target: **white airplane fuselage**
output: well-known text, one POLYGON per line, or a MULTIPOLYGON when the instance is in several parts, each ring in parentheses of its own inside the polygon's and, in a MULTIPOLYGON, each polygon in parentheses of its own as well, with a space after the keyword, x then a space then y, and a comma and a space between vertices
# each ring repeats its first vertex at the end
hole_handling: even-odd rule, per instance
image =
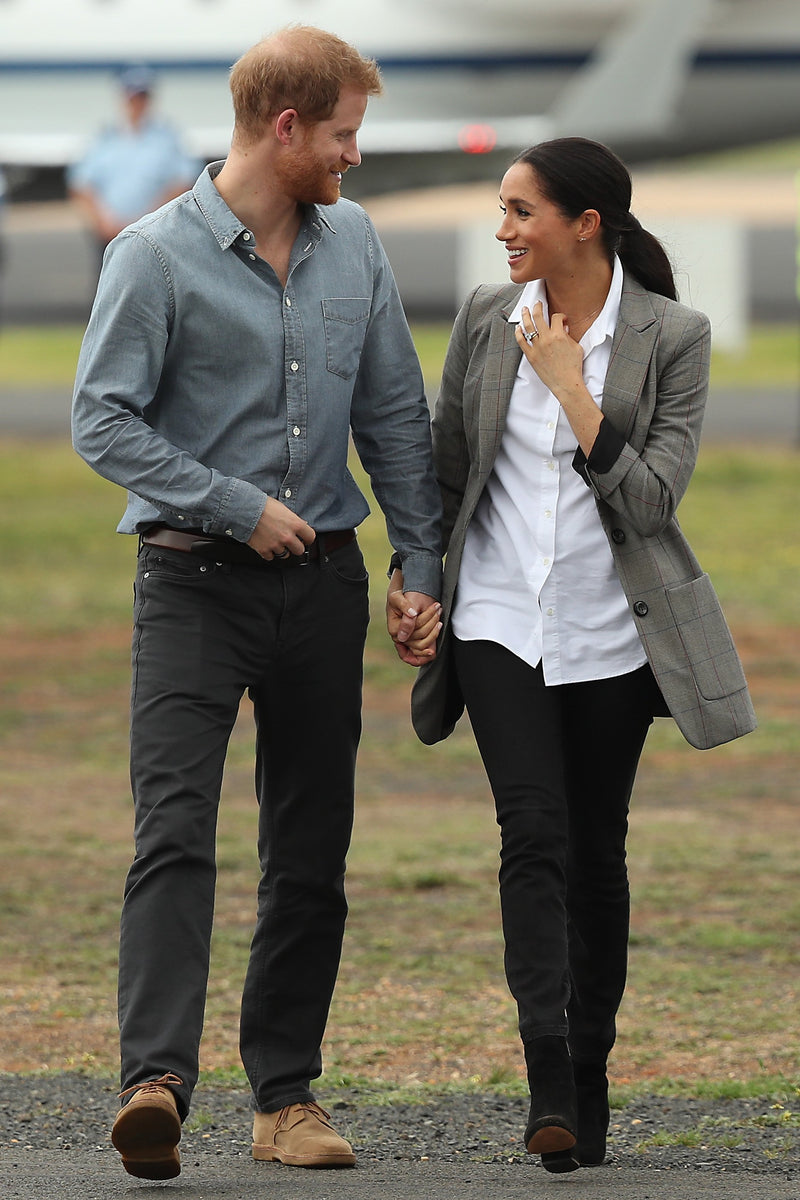
MULTIPOLYGON (((441 178, 473 177, 487 165, 472 150, 491 149, 496 132, 496 155, 556 132, 584 133, 583 128, 559 129, 550 118, 562 95, 608 40, 652 0, 491 0, 286 0, 260 5, 250 0, 60 0, 17 0, 0 6, 0 163, 37 168, 70 162, 98 127, 114 118, 118 98, 113 80, 122 65, 144 61, 158 72, 158 109, 184 131, 189 148, 205 160, 225 154, 233 122, 226 76, 233 60, 264 34, 296 21, 332 30, 380 61, 386 94, 370 104, 361 139, 366 161, 358 173, 369 190, 441 178)), ((691 50, 680 92, 658 135, 633 127, 607 139, 629 160, 661 157, 800 134, 800 4, 795 0, 710 0, 691 50)))

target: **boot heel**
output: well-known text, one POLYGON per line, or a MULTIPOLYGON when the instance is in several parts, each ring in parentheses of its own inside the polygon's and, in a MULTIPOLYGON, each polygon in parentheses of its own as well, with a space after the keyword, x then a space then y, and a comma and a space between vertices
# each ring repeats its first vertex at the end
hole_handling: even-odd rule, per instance
POLYGON ((543 1154, 543 1163, 548 1170, 558 1173, 575 1169, 579 1165, 570 1152, 575 1145, 577 1134, 577 1101, 571 1061, 566 1038, 547 1035, 533 1040, 524 1046, 531 1100, 529 1118, 524 1137, 527 1152, 543 1154))
POLYGON ((549 1172, 559 1174, 573 1171, 579 1168, 581 1164, 575 1156, 575 1151, 573 1147, 572 1149, 540 1154, 543 1167, 549 1172))

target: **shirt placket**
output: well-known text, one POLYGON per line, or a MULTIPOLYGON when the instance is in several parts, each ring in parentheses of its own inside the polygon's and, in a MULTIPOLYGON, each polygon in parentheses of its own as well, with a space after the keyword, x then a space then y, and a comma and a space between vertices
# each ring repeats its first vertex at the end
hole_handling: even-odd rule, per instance
POLYGON ((539 593, 539 602, 542 625, 542 655, 545 666, 555 667, 558 660, 558 618, 557 591, 553 568, 555 553, 556 518, 559 493, 560 472, 555 443, 558 428, 559 408, 558 401, 550 396, 545 416, 545 427, 547 438, 547 445, 540 464, 541 479, 537 547, 539 558, 537 565, 541 582, 539 593))
POLYGON ((296 269, 315 249, 315 241, 304 232, 302 246, 297 260, 292 264, 282 298, 282 310, 284 334, 288 454, 289 465, 281 484, 279 500, 296 509, 300 501, 300 491, 305 472, 308 452, 307 426, 308 410, 307 363, 303 325, 302 305, 293 281, 296 269))

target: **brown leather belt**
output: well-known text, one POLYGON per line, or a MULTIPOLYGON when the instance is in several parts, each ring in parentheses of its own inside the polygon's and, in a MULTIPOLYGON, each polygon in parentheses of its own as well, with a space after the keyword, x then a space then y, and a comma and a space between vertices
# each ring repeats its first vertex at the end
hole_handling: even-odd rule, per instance
POLYGON ((332 531, 318 534, 314 542, 300 555, 292 554, 283 558, 264 559, 254 549, 242 542, 210 536, 202 531, 188 530, 178 530, 165 526, 154 526, 141 535, 141 543, 193 554, 213 561, 238 563, 254 566, 273 566, 286 567, 304 565, 308 562, 335 551, 355 540, 356 532, 352 529, 332 531))

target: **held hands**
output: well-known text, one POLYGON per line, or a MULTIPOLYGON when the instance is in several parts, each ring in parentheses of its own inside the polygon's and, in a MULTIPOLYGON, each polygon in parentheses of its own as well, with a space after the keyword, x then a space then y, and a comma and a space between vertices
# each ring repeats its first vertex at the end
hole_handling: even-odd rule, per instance
POLYGON ((544 316, 542 302, 538 301, 531 312, 526 306, 522 311, 522 318, 515 331, 516 341, 531 366, 548 389, 560 400, 560 393, 582 386, 583 349, 571 336, 563 314, 553 313, 549 325, 544 316))
POLYGON ((411 666, 420 666, 432 660, 436 654, 436 640, 442 627, 440 619, 441 605, 426 594, 411 592, 403 592, 403 574, 395 569, 391 578, 386 604, 387 628, 401 660, 411 666))
POLYGON ((267 562, 275 558, 288 557, 289 554, 300 555, 314 542, 316 536, 313 528, 304 520, 281 502, 270 497, 266 502, 263 512, 247 544, 257 551, 267 562))

